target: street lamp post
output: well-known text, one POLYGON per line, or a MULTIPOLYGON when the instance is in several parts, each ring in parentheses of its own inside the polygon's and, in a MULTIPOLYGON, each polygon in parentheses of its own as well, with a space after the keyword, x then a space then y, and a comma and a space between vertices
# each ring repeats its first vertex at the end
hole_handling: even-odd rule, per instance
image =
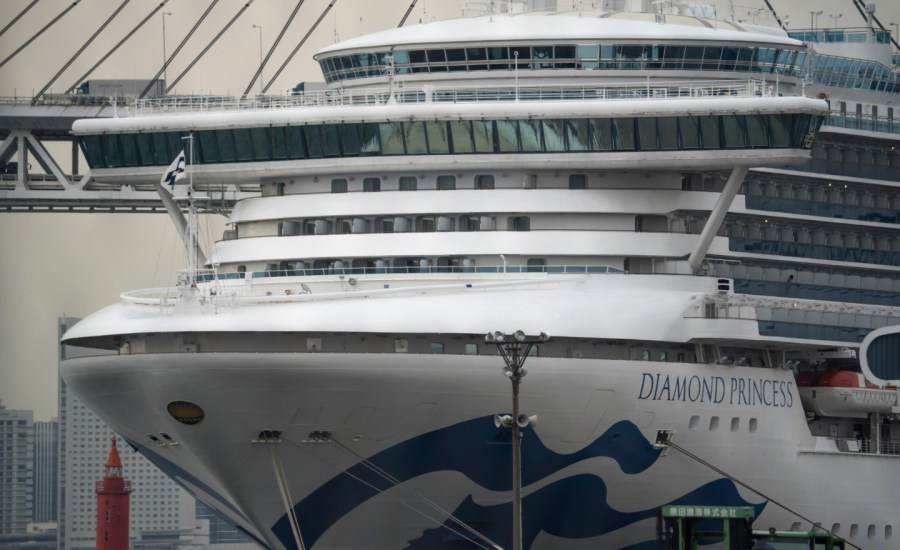
POLYGON ((896 22, 890 22, 889 25, 893 28, 893 32, 892 37, 895 41, 900 40, 900 25, 896 22))
POLYGON ((823 10, 819 10, 817 11, 810 11, 811 21, 811 29, 815 34, 816 28, 816 23, 818 16, 822 15, 824 12, 823 10))
POLYGON ((262 34, 262 26, 260 25, 253 24, 252 27, 259 30, 259 53, 260 75, 259 81, 260 85, 260 94, 264 93, 263 92, 263 75, 262 71, 263 59, 262 34))
POLYGON ((842 18, 843 14, 841 13, 830 13, 829 16, 833 21, 833 30, 837 31, 837 20, 841 18, 842 18))
POLYGON ((505 334, 500 331, 486 334, 485 342, 496 345, 506 364, 502 372, 512 381, 512 416, 498 415, 495 419, 495 425, 499 427, 504 426, 512 429, 512 467, 513 501, 512 534, 512 550, 522 550, 521 456, 521 429, 536 421, 536 417, 519 413, 519 386, 527 372, 523 366, 533 347, 549 340, 549 336, 543 332, 536 336, 525 334, 522 330, 511 334, 505 334))
POLYGON ((171 12, 162 12, 161 16, 162 22, 162 42, 163 64, 163 74, 164 86, 164 90, 168 83, 167 80, 167 65, 166 42, 166 33, 165 26, 166 16, 170 16, 174 14, 171 12))

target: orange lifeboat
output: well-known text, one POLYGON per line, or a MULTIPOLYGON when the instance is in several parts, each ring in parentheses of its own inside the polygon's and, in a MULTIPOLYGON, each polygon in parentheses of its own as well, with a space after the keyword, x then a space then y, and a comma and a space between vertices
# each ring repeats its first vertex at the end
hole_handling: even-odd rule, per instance
POLYGON ((797 375, 796 380, 802 403, 807 411, 811 411, 820 416, 866 418, 869 413, 884 413, 889 414, 898 403, 898 389, 892 386, 878 387, 866 381, 862 373, 847 371, 829 371, 821 373, 805 371, 797 375))

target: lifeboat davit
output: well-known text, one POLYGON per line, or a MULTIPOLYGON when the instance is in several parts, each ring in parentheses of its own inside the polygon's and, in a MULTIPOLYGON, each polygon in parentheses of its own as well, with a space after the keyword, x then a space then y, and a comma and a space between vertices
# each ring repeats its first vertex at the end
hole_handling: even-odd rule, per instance
POLYGON ((898 402, 898 389, 892 386, 878 387, 866 381, 862 373, 846 371, 831 371, 820 373, 808 371, 797 374, 796 379, 801 400, 805 409, 821 416, 866 418, 869 413, 881 413, 890 414, 898 402))

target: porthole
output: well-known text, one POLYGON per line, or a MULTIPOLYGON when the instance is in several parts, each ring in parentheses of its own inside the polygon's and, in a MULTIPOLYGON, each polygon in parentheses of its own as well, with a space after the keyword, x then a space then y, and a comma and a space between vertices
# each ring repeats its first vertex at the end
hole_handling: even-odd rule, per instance
POLYGON ((168 413, 176 420, 187 425, 192 425, 200 423, 204 418, 204 412, 201 407, 192 402, 184 401, 172 401, 167 406, 168 413))
POLYGON ((690 417, 689 426, 689 430, 697 430, 699 426, 699 417, 698 415, 694 415, 690 417))
POLYGON ((735 432, 739 430, 740 426, 740 419, 737 417, 733 417, 731 420, 731 424, 730 428, 732 432, 735 432))
POLYGON ((718 416, 714 416, 710 418, 709 427, 710 431, 715 431, 718 429, 719 425, 719 418, 718 416))
POLYGON ((755 418, 751 418, 749 421, 749 429, 750 433, 756 433, 756 432, 758 428, 758 420, 755 418))

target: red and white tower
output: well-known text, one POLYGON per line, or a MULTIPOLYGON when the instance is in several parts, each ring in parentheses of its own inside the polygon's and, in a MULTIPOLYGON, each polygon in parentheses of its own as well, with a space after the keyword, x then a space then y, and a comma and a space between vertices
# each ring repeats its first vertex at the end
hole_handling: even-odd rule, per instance
POLYGON ((122 473, 123 468, 117 449, 115 435, 112 435, 112 443, 105 466, 105 475, 103 480, 96 482, 97 512, 96 550, 128 550, 129 544, 129 514, 131 486, 131 482, 123 478, 122 473))

